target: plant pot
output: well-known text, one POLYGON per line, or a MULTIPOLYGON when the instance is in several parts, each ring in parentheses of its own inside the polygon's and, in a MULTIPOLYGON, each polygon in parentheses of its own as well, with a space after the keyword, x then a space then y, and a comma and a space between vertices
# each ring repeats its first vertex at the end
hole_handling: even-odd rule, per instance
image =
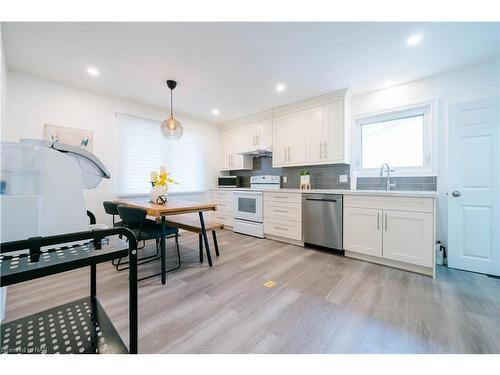
POLYGON ((163 186, 153 186, 151 190, 150 196, 151 200, 152 203, 159 204, 165 204, 168 200, 168 194, 167 189, 163 186))

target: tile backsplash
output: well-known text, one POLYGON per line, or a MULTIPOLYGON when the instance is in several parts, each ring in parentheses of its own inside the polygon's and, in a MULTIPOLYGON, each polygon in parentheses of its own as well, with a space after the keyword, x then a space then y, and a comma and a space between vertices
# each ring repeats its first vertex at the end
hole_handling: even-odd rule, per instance
MULTIPOLYGON (((310 172, 311 180, 311 187, 314 189, 350 189, 350 165, 346 164, 340 164, 300 167, 272 168, 272 156, 254 158, 254 168, 250 171, 231 171, 230 175, 242 177, 242 183, 243 187, 249 187, 250 183, 250 177, 256 175, 279 175, 287 178, 287 182, 282 182, 282 188, 299 188, 300 171, 306 169, 310 172), (347 175, 347 183, 340 183, 340 175, 347 175)), ((391 182, 396 182, 396 186, 391 189, 396 190, 437 191, 437 177, 391 177, 391 182)), ((384 190, 386 186, 386 181, 385 177, 357 177, 357 189, 362 190, 384 190)))
POLYGON ((282 182, 282 188, 299 188, 300 172, 305 169, 309 171, 311 178, 311 186, 315 189, 350 189, 350 166, 346 164, 341 164, 317 166, 298 167, 272 168, 272 157, 260 157, 254 159, 254 169, 251 171, 231 171, 230 175, 241 176, 243 187, 248 187, 250 184, 250 177, 256 175, 279 175, 287 178, 287 182, 282 182), (339 175, 347 175, 347 183, 339 182, 339 175))
MULTIPOLYGON (((428 177, 391 177, 391 182, 396 183, 396 186, 391 188, 393 190, 401 190, 424 191, 437 191, 437 177, 433 176, 428 177)), ((386 177, 357 177, 357 190, 386 190, 386 177)))

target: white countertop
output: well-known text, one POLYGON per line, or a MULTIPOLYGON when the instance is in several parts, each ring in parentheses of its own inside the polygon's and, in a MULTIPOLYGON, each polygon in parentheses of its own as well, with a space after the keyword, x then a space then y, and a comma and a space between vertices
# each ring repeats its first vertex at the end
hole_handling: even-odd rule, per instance
POLYGON ((209 190, 233 191, 237 190, 270 191, 268 192, 280 193, 278 192, 285 193, 328 194, 354 195, 377 196, 387 196, 410 197, 428 197, 433 198, 438 197, 439 193, 435 191, 413 191, 393 190, 389 191, 383 190, 361 190, 339 189, 319 189, 303 190, 296 188, 285 188, 269 190, 261 190, 246 188, 213 188, 209 190))

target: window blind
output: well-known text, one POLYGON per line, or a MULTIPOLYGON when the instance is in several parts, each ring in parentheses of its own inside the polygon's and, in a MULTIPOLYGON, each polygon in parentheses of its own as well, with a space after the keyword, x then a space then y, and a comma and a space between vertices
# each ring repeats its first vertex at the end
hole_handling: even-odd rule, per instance
POLYGON ((160 165, 165 165, 169 173, 180 185, 169 185, 169 193, 198 193, 206 191, 207 187, 206 158, 206 149, 204 139, 204 132, 184 127, 184 134, 179 140, 168 140, 163 137, 160 131, 160 123, 156 121, 128 115, 118 114, 118 178, 117 195, 122 196, 133 196, 148 195, 151 189, 150 178, 150 171, 159 171, 160 165))

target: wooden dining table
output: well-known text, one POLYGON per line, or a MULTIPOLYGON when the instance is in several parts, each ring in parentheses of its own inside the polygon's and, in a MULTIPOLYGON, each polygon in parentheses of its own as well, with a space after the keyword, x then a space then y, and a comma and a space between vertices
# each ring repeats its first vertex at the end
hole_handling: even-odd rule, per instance
POLYGON ((161 256, 161 272, 151 276, 151 277, 161 275, 161 280, 162 284, 166 284, 166 273, 168 272, 166 268, 166 218, 167 216, 191 213, 198 213, 204 244, 209 255, 209 246, 204 217, 203 213, 206 211, 215 211, 217 208, 215 203, 202 203, 194 202, 172 198, 165 204, 159 204, 151 203, 148 198, 130 198, 128 199, 116 199, 113 201, 115 204, 144 209, 148 215, 160 220, 162 227, 163 235, 160 240, 161 256))

